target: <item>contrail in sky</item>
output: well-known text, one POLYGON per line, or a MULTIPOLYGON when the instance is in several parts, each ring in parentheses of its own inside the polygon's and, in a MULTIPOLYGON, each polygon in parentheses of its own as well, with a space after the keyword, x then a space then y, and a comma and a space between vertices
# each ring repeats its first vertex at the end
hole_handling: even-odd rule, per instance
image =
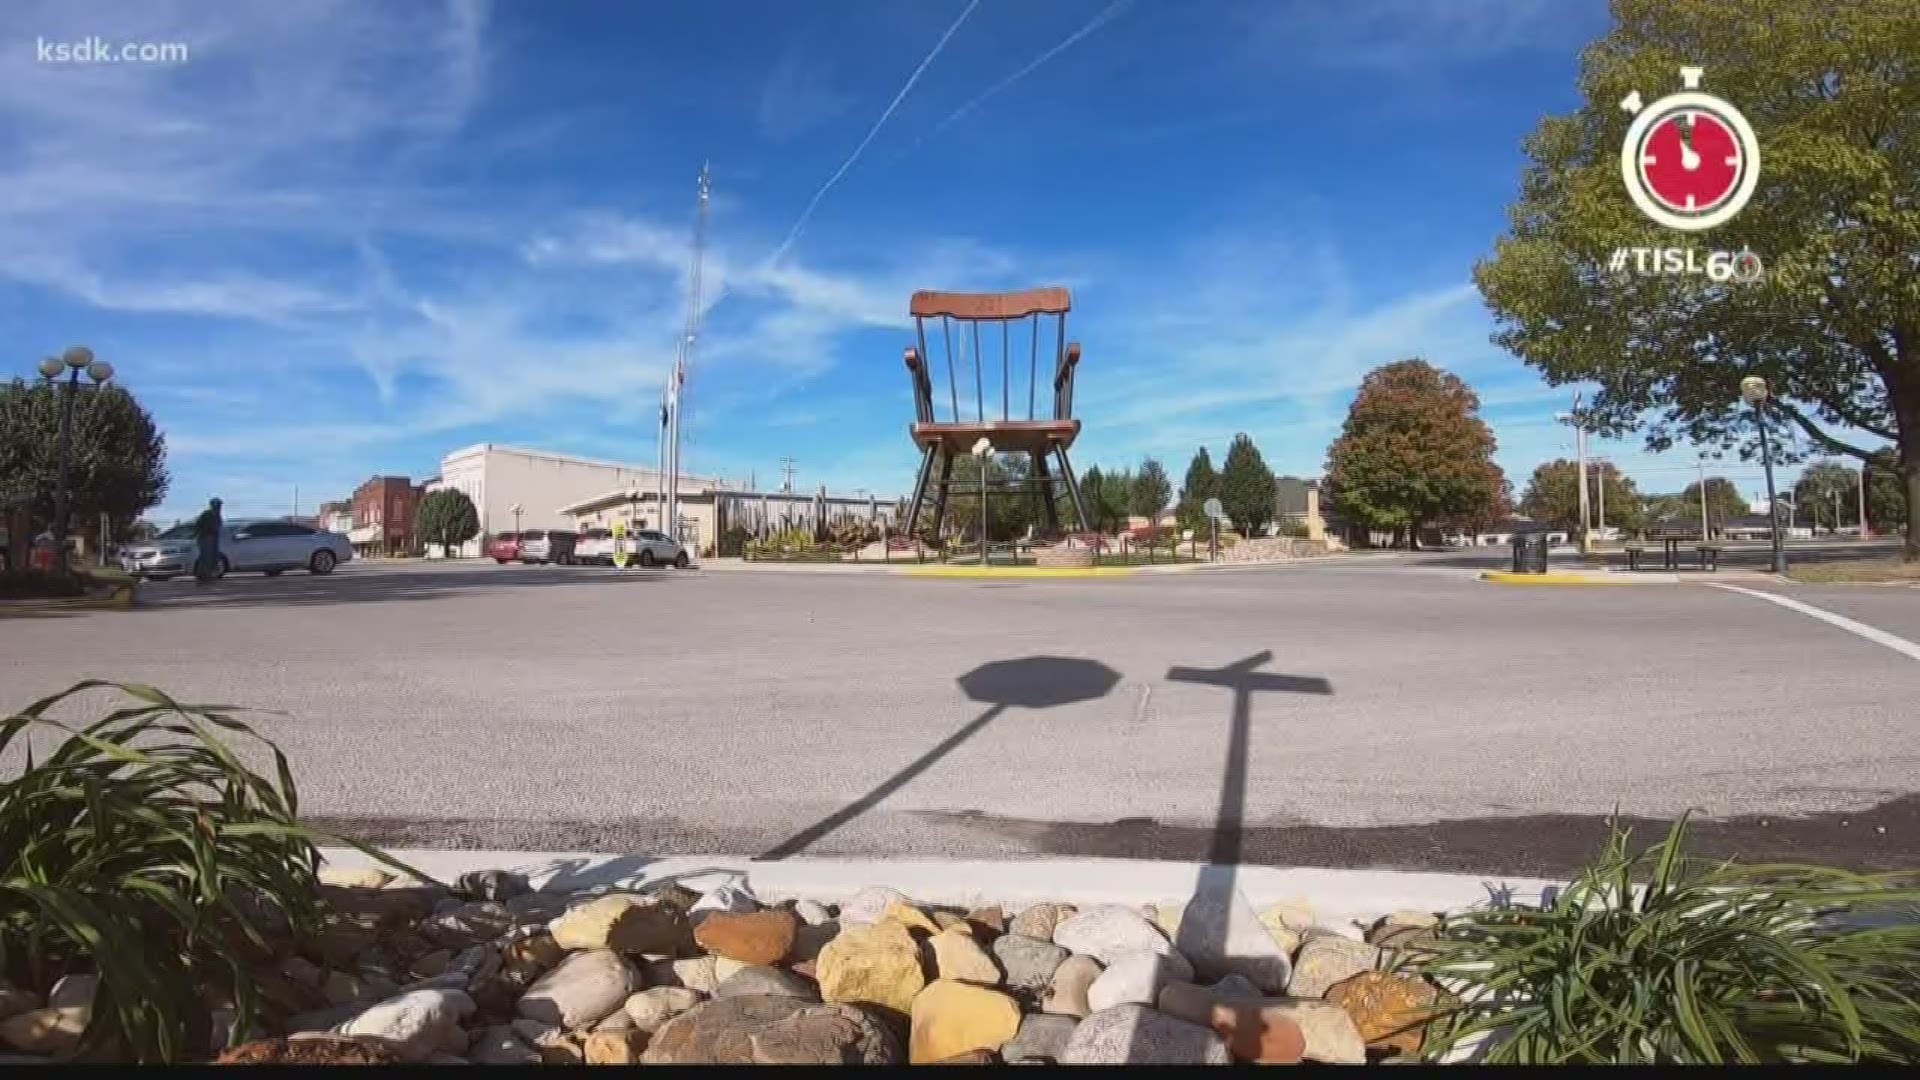
POLYGON ((792 226, 785 239, 762 264, 768 266, 778 261, 798 238, 825 195, 850 170, 916 84, 920 77, 944 48, 948 41, 978 6, 980 0, 970 0, 967 6, 947 29, 912 73, 865 136, 841 165, 816 191, 792 226))
POLYGON ((1132 0, 1115 0, 1084 25, 1021 68, 969 100, 917 139, 909 150, 919 145, 926 137, 937 134, 969 113, 983 103, 1011 86, 1050 60, 1109 22, 1131 4, 1132 0))

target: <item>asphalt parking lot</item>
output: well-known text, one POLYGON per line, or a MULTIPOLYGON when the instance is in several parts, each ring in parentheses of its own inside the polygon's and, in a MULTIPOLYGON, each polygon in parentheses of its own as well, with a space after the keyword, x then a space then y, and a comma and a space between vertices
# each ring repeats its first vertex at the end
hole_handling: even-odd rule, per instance
MULTIPOLYGON (((258 720, 290 754, 308 814, 385 844, 631 852, 1004 857, 1038 853, 1203 858, 1224 829, 1242 838, 1248 861, 1540 873, 1568 867, 1596 843, 1609 811, 1658 819, 1692 808, 1711 816, 1701 841, 1715 852, 1910 867, 1920 851, 1920 660, 1754 597, 1708 587, 1522 588, 1492 586, 1443 556, 1268 571, 1015 581, 707 570, 649 572, 471 563, 351 564, 332 576, 236 577, 205 588, 180 580, 150 587, 140 610, 0 622, 0 700, 20 704, 86 676, 150 682, 185 698, 282 711, 258 720)), ((1910 639, 1920 635, 1920 590, 1794 586, 1792 596, 1910 639)))

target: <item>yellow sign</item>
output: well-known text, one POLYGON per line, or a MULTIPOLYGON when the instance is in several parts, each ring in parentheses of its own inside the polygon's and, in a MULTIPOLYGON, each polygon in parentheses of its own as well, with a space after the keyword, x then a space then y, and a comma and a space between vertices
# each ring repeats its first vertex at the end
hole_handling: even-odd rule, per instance
POLYGON ((613 542, 613 551, 612 558, 614 565, 618 568, 625 568, 631 560, 631 554, 628 541, 628 526, 626 521, 616 519, 611 526, 613 542))

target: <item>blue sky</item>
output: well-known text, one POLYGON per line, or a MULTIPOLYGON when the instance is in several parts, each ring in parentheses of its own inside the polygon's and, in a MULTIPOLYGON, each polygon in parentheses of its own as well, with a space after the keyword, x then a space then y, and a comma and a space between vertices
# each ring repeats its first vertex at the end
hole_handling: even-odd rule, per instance
MULTIPOLYGON (((344 494, 373 472, 432 475, 446 450, 490 440, 652 463, 659 388, 682 320, 696 174, 707 159, 714 177, 707 316, 689 388, 687 470, 771 482, 791 454, 800 484, 899 492, 912 484, 909 383, 900 362, 912 290, 1072 286, 1074 338, 1084 342, 1077 465, 1126 465, 1156 454, 1177 478, 1200 443, 1220 454, 1235 431, 1252 433, 1275 470, 1317 476, 1361 374, 1384 361, 1423 355, 1476 387, 1516 489, 1539 460, 1571 453, 1570 433, 1551 419, 1567 398, 1487 341, 1492 327, 1468 275, 1500 230, 1522 166, 1520 142, 1542 113, 1573 109, 1577 50, 1607 27, 1598 0, 1193 0, 822 0, 816 3, 153 2, 15 1, 0 32, 0 315, 18 371, 78 340, 111 361, 167 431, 174 482, 162 520, 221 494, 236 513, 274 512, 344 494), (184 64, 37 63, 37 39, 187 43, 184 64)), ((1691 456, 1651 458, 1631 443, 1600 446, 1649 490, 1677 490, 1691 478, 1691 456)), ((1729 472, 1757 494, 1757 469, 1729 472)))

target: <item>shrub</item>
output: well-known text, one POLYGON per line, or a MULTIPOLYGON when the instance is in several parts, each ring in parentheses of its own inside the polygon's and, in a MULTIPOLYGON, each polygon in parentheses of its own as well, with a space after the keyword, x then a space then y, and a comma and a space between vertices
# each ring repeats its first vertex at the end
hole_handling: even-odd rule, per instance
POLYGON ((87 579, 77 574, 60 574, 35 569, 0 570, 0 599, 31 599, 79 597, 85 594, 87 579))
POLYGON ((88 1059, 154 1062, 186 1060, 205 1049, 210 1020, 205 993, 231 997, 235 1007, 234 1038, 245 1038, 260 1002, 247 970, 281 942, 315 932, 324 916, 318 891, 316 840, 340 843, 297 822, 297 794, 284 756, 223 706, 184 706, 152 687, 86 680, 0 721, 0 753, 40 728, 63 732, 66 739, 36 763, 29 745, 22 774, 0 785, 0 976, 42 990, 61 974, 92 970, 100 976, 92 1020, 75 1053, 88 1059), (115 688, 133 700, 85 727, 71 727, 45 715, 64 700, 101 688, 115 688), (252 772, 218 736, 215 728, 256 741, 272 751, 276 780, 252 772))
POLYGON ((1499 907, 1448 918, 1416 967, 1461 999, 1429 1025, 1427 1053, 1434 1058, 1480 1037, 1488 1063, 1897 1062, 1920 1057, 1920 881, 1914 874, 1862 874, 1812 866, 1711 864, 1683 857, 1684 816, 1661 844, 1636 856, 1628 854, 1628 832, 1616 826, 1600 858, 1546 908, 1499 907))
POLYGON ((717 544, 718 556, 726 558, 736 558, 742 556, 747 545, 752 539, 752 534, 745 528, 734 526, 722 533, 717 544))

